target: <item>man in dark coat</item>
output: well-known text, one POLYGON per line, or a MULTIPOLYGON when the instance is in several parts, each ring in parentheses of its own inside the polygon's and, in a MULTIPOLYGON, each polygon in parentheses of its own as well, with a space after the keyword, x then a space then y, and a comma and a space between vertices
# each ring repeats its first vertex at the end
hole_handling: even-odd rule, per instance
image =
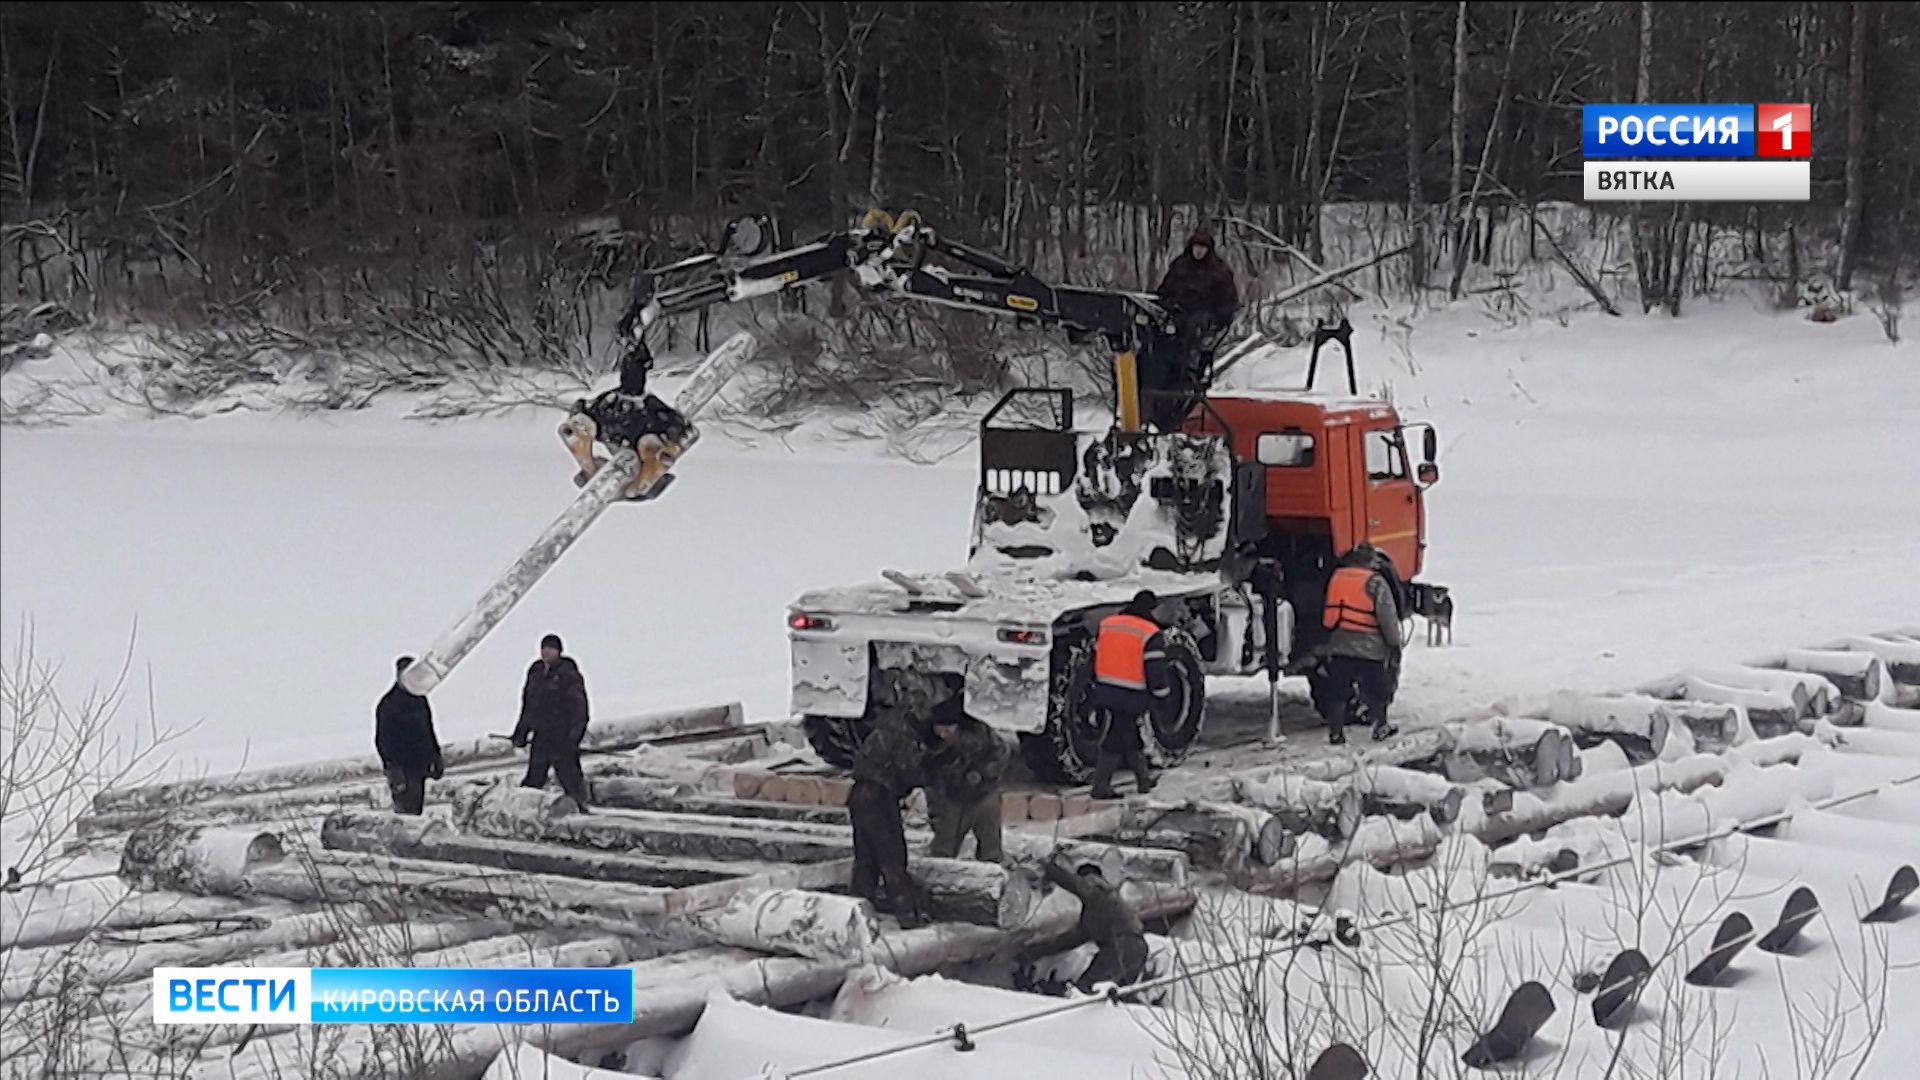
POLYGON ((573 658, 563 655, 562 640, 555 634, 547 634, 541 642, 541 655, 529 668, 523 690, 520 718, 511 738, 515 747, 531 746, 527 773, 521 786, 544 789, 550 771, 557 775, 563 791, 584 811, 589 800, 581 764, 580 747, 589 723, 589 705, 583 678, 573 658))
POLYGON ((1211 338, 1230 324, 1240 304, 1233 272, 1215 252, 1212 235, 1202 226, 1189 235, 1186 248, 1169 266, 1155 293, 1182 325, 1183 331, 1190 326, 1195 339, 1211 338))
POLYGON ((937 742, 929 755, 927 797, 933 839, 929 853, 936 857, 955 858, 966 835, 976 837, 976 858, 986 863, 1002 861, 1002 826, 1000 784, 1008 760, 1007 748, 988 725, 966 713, 961 692, 947 697, 934 711, 933 729, 937 742))
POLYGON ((442 778, 444 772, 444 762, 433 724, 429 700, 407 690, 397 677, 415 661, 412 656, 402 656, 395 661, 395 682, 378 703, 376 709, 376 747, 389 788, 394 813, 416 815, 423 813, 426 780, 442 778))
POLYGON ((851 877, 851 892, 872 902, 877 910, 896 914, 904 927, 924 923, 918 890, 909 873, 901 804, 913 790, 925 784, 930 733, 925 729, 923 710, 885 703, 856 753, 847 805, 853 834, 854 864, 851 877))
POLYGON ((1065 943, 1049 942, 1049 950, 1070 949, 1090 941, 1098 946, 1095 958, 1074 985, 1083 992, 1091 993, 1098 984, 1111 983, 1123 986, 1138 982, 1146 970, 1148 950, 1143 927, 1138 915, 1122 901, 1119 888, 1105 879, 1098 864, 1086 863, 1071 872, 1056 860, 1049 860, 1043 868, 1045 879, 1078 897, 1081 908, 1075 931, 1065 943))
POLYGON ((1157 702, 1170 696, 1171 684, 1164 637, 1153 617, 1159 601, 1154 592, 1142 590, 1120 611, 1101 620, 1095 644, 1095 681, 1089 704, 1105 717, 1106 727, 1091 782, 1093 798, 1106 799, 1117 797, 1111 786, 1114 772, 1123 763, 1134 773, 1139 791, 1144 795, 1155 786, 1141 736, 1141 725, 1157 702))

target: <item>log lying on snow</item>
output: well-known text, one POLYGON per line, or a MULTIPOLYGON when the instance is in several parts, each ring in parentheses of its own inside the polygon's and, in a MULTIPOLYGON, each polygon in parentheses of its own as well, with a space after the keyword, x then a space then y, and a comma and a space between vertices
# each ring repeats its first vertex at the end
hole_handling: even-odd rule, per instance
POLYGON ((1654 696, 1673 700, 1708 700, 1689 695, 1689 687, 1695 683, 1713 687, 1775 692, 1787 695, 1795 707, 1794 717, 1810 719, 1832 713, 1842 700, 1839 689, 1821 675, 1811 673, 1751 667, 1699 669, 1653 683, 1643 689, 1654 696))
MULTIPOLYGON (((463 1080, 479 1074, 500 1051, 521 1041, 569 1058, 626 1046, 640 1039, 684 1034, 693 1028, 712 993, 778 1008, 793 1007, 834 995, 851 969, 872 962, 909 977, 984 959, 1013 945, 1053 939, 1071 930, 1078 916, 1078 904, 1054 889, 1026 926, 1013 933, 983 927, 948 924, 889 934, 860 958, 823 960, 759 956, 733 949, 697 949, 631 965, 636 988, 635 1019, 631 1024, 561 1025, 533 1028, 468 1025, 450 1026, 431 1060, 408 1076, 420 1080, 463 1080)), ((288 1060, 300 1060, 299 1050, 289 1050, 297 1033, 258 1041, 238 1054, 202 1065, 189 1075, 196 1080, 271 1080, 285 1074, 288 1060)), ((341 1075, 393 1076, 398 1068, 382 1052, 377 1031, 345 1028, 328 1044, 327 1063, 341 1075)), ((1143 920, 1171 918, 1192 909, 1195 897, 1187 889, 1127 886, 1122 896, 1143 920)))
POLYGON ((1856 652, 1795 649, 1752 662, 1751 667, 1816 674, 1831 682, 1846 699, 1858 702, 1875 701, 1881 696, 1884 667, 1878 656, 1870 652, 1856 652))
MULTIPOLYGON (((1658 761, 1626 770, 1576 779, 1545 794, 1516 792, 1511 810, 1473 821, 1467 833, 1493 845, 1580 818, 1627 813, 1638 797, 1669 790, 1685 791, 1720 782, 1735 768, 1797 762, 1804 756, 1825 751, 1821 743, 1813 738, 1797 735, 1742 746, 1727 754, 1698 754, 1673 762, 1658 761)), ((1364 861, 1382 866, 1415 860, 1431 854, 1447 834, 1425 816, 1406 823, 1387 818, 1369 818, 1353 838, 1341 846, 1322 841, 1303 842, 1295 856, 1268 870, 1240 875, 1235 884, 1261 894, 1280 894, 1335 877, 1346 864, 1364 861)))
MULTIPOLYGON (((104 812, 180 806, 217 798, 357 780, 377 781, 381 775, 377 757, 362 756, 257 770, 231 775, 103 791, 94 797, 94 809, 104 812)), ((582 748, 595 752, 629 749, 653 740, 742 727, 745 718, 741 705, 737 702, 716 706, 662 711, 625 719, 597 722, 590 728, 582 748)), ((519 752, 498 739, 486 738, 443 746, 443 755, 449 768, 457 771, 465 765, 498 765, 513 761, 519 752)))
POLYGON ((321 845, 330 850, 391 855, 459 864, 468 864, 599 881, 620 882, 664 888, 678 888, 737 877, 755 871, 753 864, 667 859, 587 851, 556 844, 472 836, 458 833, 443 820, 360 811, 345 811, 328 816, 321 829, 321 845))
POLYGON ((470 866, 461 874, 451 874, 446 863, 335 852, 314 853, 301 863, 283 856, 251 861, 238 873, 198 866, 200 856, 225 857, 235 847, 279 847, 273 836, 161 827, 134 834, 123 857, 123 876, 183 891, 240 893, 314 903, 359 900, 398 910, 417 910, 423 904, 505 920, 519 926, 579 926, 684 945, 719 943, 803 956, 844 956, 867 946, 877 931, 870 906, 854 898, 800 890, 774 890, 734 895, 715 909, 689 910, 667 890, 470 866))
POLYGON ((60 907, 34 911, 18 921, 0 920, 0 949, 25 948, 70 944, 100 931, 132 933, 142 929, 206 921, 238 914, 248 909, 250 902, 226 897, 206 897, 171 894, 131 894, 115 897, 91 890, 82 897, 63 897, 60 907))
POLYGON ((1455 736, 1451 726, 1432 726, 1405 733, 1380 746, 1360 752, 1333 754, 1319 760, 1301 763, 1290 770, 1299 775, 1324 780, 1332 780, 1352 774, 1362 768, 1380 766, 1417 766, 1441 761, 1454 748, 1455 736))
POLYGON ((1250 804, 1269 811, 1287 831, 1296 834, 1312 833, 1334 840, 1352 836, 1364 814, 1362 794, 1352 783, 1317 780, 1273 768, 1252 776, 1232 777, 1206 785, 1203 789, 1207 795, 1250 804))
POLYGON ((1427 811, 1442 825, 1457 819, 1468 793, 1466 788, 1437 775, 1390 765, 1366 765, 1335 780, 1316 780, 1302 776, 1288 767, 1271 767, 1211 781, 1199 788, 1206 797, 1247 802, 1273 812, 1292 832, 1311 832, 1333 840, 1352 836, 1365 816, 1383 814, 1409 819, 1427 811))
POLYGON ((1738 706, 1744 712, 1755 735, 1760 738, 1772 738, 1802 729, 1802 723, 1822 714, 1815 711, 1824 700, 1803 683, 1794 689, 1766 685, 1763 681, 1736 673, 1715 673, 1716 677, 1744 680, 1745 685, 1731 685, 1692 674, 1678 676, 1645 685, 1641 690, 1655 697, 1738 706))
POLYGON ((623 809, 674 811, 715 816, 780 819, 823 824, 848 824, 849 817, 845 807, 730 798, 702 792, 689 786, 671 781, 647 777, 603 776, 591 780, 591 792, 595 805, 623 809))
MULTIPOLYGON (((10 1002, 57 990, 64 971, 76 976, 80 985, 97 987, 144 979, 158 967, 212 965, 256 953, 328 945, 357 930, 390 919, 367 905, 343 904, 332 910, 307 912, 274 918, 261 925, 196 940, 155 942, 131 945, 91 944, 20 950, 9 953, 5 975, 0 980, 0 1001, 10 1002)), ((495 923, 489 933, 498 933, 505 926, 495 923)))
MULTIPOLYGON (((850 830, 801 822, 702 817, 698 815, 643 811, 571 813, 572 803, 563 797, 497 785, 462 797, 456 809, 480 836, 468 840, 526 838, 594 849, 582 859, 605 858, 603 852, 623 853, 638 851, 670 861, 696 859, 699 867, 722 867, 729 861, 741 864, 741 873, 752 873, 768 863, 817 863, 843 859, 853 853, 850 830)), ((1026 917, 1034 901, 1030 882, 997 866, 969 861, 924 858, 912 861, 910 869, 927 890, 931 912, 935 917, 1000 926, 1016 925, 1026 917)), ((699 903, 695 897, 678 898, 681 907, 699 903)), ((698 896, 716 896, 722 891, 711 890, 698 896)), ((845 885, 844 875, 834 884, 845 885)))
POLYGON ((1605 740, 1619 745, 1633 762, 1642 763, 1658 758, 1668 739, 1673 720, 1661 701, 1650 697, 1605 697, 1562 691, 1549 696, 1542 712, 1546 719, 1571 731, 1578 745, 1585 749, 1605 740))
POLYGON ((1423 764, 1457 782, 1489 779, 1520 789, 1544 787, 1577 777, 1579 770, 1577 747, 1569 732, 1556 724, 1530 718, 1500 717, 1445 725, 1450 741, 1444 750, 1428 760, 1406 763, 1418 767, 1423 764))
POLYGON ((1920 688, 1920 641, 1895 639, 1886 635, 1856 635, 1828 645, 1824 649, 1868 653, 1878 657, 1884 666, 1887 676, 1893 683, 1909 688, 1920 688))
POLYGON ((1233 871, 1249 865, 1267 866, 1285 857, 1294 845, 1293 833, 1274 815, 1250 807, 1210 802, 1178 803, 1148 800, 1129 800, 1122 809, 1119 824, 1109 836, 1114 842, 1181 852, 1193 866, 1233 871))

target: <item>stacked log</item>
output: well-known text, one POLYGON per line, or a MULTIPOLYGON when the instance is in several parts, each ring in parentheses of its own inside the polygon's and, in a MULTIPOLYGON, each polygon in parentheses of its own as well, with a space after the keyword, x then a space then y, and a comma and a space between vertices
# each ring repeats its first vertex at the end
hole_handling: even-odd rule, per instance
POLYGON ((1755 737, 1772 738, 1800 730, 1823 712, 1825 700, 1814 686, 1800 681, 1788 687, 1757 673, 1714 672, 1711 679, 1692 674, 1677 676, 1646 685, 1641 690, 1655 697, 1736 706, 1744 712, 1755 737))
POLYGON ((1363 796, 1352 783, 1317 780, 1278 770, 1268 770, 1257 776, 1233 778, 1209 787, 1237 801, 1257 806, 1273 814, 1287 831, 1296 835, 1310 833, 1337 840, 1352 836, 1363 815, 1363 796))
POLYGON ((1579 776, 1577 746, 1565 727, 1535 719, 1518 717, 1497 717, 1492 719, 1444 725, 1449 737, 1447 747, 1430 759, 1405 763, 1443 773, 1456 783, 1488 779, 1519 789, 1541 788, 1579 776))
POLYGON ((321 844, 329 850, 381 854, 459 864, 474 865, 600 881, 619 882, 665 888, 678 888, 736 877, 756 869, 750 864, 660 858, 588 852, 557 844, 510 840, 460 834, 443 820, 359 811, 343 811, 327 816, 321 830, 321 844))
POLYGON ((703 792, 684 784, 648 777, 601 776, 591 780, 594 805, 608 808, 672 811, 718 816, 779 819, 822 824, 847 824, 849 819, 845 807, 833 805, 811 805, 796 802, 730 798, 703 792))
MULTIPOLYGON (((849 829, 792 821, 706 817, 653 811, 597 811, 591 814, 572 813, 572 802, 561 797, 502 786, 463 796, 457 808, 477 836, 462 841, 472 845, 483 839, 512 840, 541 846, 540 841, 593 849, 580 859, 632 860, 634 851, 658 861, 691 861, 701 867, 722 868, 728 863, 740 864, 742 875, 760 870, 768 863, 823 863, 846 859, 853 851, 849 829)), ((996 865, 961 860, 922 858, 911 861, 910 869, 925 891, 931 914, 938 918, 1013 927, 1025 919, 1033 903, 1031 882, 996 865)), ((676 908, 687 908, 699 901, 684 897, 675 899, 676 908)), ((723 890, 710 890, 698 896, 719 896, 723 890)), ((834 884, 845 884, 844 874, 834 884)))
POLYGON ((1881 695, 1883 666, 1879 658, 1871 652, 1794 649, 1756 661, 1750 665, 1757 668, 1781 670, 1818 675, 1832 683, 1846 699, 1857 702, 1876 701, 1881 695))
POLYGON ((1116 829, 1107 837, 1116 843, 1178 851, 1194 866, 1233 871, 1249 866, 1266 866, 1285 858, 1294 846, 1293 833, 1273 815, 1244 806, 1209 802, 1176 803, 1150 800, 1127 800, 1116 829))
POLYGON ((1920 689, 1920 641, 1896 639, 1893 635, 1855 635, 1829 645, 1826 649, 1870 653, 1881 660, 1889 680, 1899 688, 1920 689))
MULTIPOLYGON (((1666 791, 1685 791, 1720 783, 1735 769, 1799 762, 1803 756, 1824 751, 1823 744, 1808 736, 1794 735, 1774 740, 1752 743, 1725 754, 1697 754, 1673 762, 1657 761, 1622 771, 1580 778, 1544 794, 1516 791, 1511 809, 1479 819, 1462 819, 1463 830, 1488 844, 1498 844, 1578 819, 1625 814, 1638 799, 1666 791)), ((1431 855, 1447 834, 1425 814, 1407 823, 1384 817, 1368 818, 1353 838, 1341 846, 1316 838, 1302 843, 1293 857, 1267 870, 1238 874, 1235 884, 1261 894, 1286 894, 1312 883, 1331 879, 1350 863, 1366 862, 1383 867, 1431 855)))
POLYGON ((1604 697, 1562 691, 1549 696, 1543 711, 1544 718, 1571 731, 1578 745, 1585 749, 1605 740, 1618 745, 1635 764, 1658 759, 1668 739, 1673 719, 1660 700, 1646 696, 1604 697))

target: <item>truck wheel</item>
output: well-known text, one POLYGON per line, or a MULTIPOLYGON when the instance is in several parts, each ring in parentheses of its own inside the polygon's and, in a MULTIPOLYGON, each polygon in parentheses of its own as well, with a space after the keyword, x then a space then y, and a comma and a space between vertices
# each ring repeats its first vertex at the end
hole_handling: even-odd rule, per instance
POLYGON ((1169 695, 1157 702, 1152 717, 1153 740, 1145 747, 1148 758, 1155 765, 1166 767, 1178 764, 1197 741, 1203 725, 1205 697, 1204 672, 1197 643, 1185 629, 1169 628, 1161 632, 1166 648, 1171 683, 1169 695))
POLYGON ((865 719, 850 719, 811 715, 802 718, 803 727, 813 749, 828 763, 840 768, 851 768, 858 748, 869 729, 865 719))
POLYGON ((1086 782, 1094 768, 1103 734, 1099 719, 1090 707, 1089 698, 1093 683, 1093 640, 1078 636, 1056 644, 1051 660, 1049 705, 1046 729, 1041 732, 1020 734, 1020 747, 1026 763, 1035 776, 1047 782, 1075 784, 1086 782))

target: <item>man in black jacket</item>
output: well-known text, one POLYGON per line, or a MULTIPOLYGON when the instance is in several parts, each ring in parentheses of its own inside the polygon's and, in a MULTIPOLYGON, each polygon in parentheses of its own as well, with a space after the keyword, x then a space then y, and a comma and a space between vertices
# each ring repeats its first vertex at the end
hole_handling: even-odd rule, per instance
POLYGON ((544 788, 550 771, 558 776, 562 789, 584 811, 589 798, 581 766, 580 748, 589 723, 588 699, 583 677, 573 659, 563 654, 562 640, 555 634, 547 634, 541 642, 541 655, 529 668, 523 690, 520 718, 511 738, 515 747, 531 745, 528 768, 522 787, 544 788))
POLYGON ((415 661, 410 655, 395 660, 395 683, 380 700, 376 708, 376 747, 390 790, 394 813, 419 816, 423 811, 426 780, 442 778, 445 764, 433 725, 430 704, 424 696, 411 693, 400 682, 398 676, 415 661))

